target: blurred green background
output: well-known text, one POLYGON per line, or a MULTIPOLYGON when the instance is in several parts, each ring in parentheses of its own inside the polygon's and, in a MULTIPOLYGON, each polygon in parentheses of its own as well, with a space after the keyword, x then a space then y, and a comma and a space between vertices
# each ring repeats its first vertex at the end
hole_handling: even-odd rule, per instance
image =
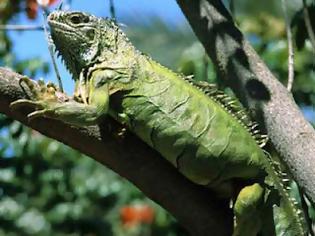
MULTIPOLYGON (((145 236, 158 235, 187 235, 184 229, 177 223, 175 219, 159 206, 148 199, 130 183, 95 161, 56 141, 49 139, 34 131, 0 114, 0 235, 141 235, 145 236)), ((193 74, 197 80, 205 80, 217 83, 224 90, 224 84, 217 78, 212 65, 200 44, 196 39, 176 4, 175 1, 115 0, 115 8, 118 21, 124 24, 123 29, 137 47, 157 60, 162 64, 187 75, 193 74)), ((263 1, 236 0, 224 2, 229 7, 239 26, 270 68, 283 83, 287 84, 287 45, 282 11, 278 1, 263 1)), ((53 73, 43 32, 30 31, 24 32, 14 32, 2 30, 0 34, 0 66, 7 66, 18 72, 37 79, 42 76, 47 80, 55 80, 53 73)), ((306 31, 301 9, 301 1, 288 1, 296 51, 295 58, 295 79, 292 92, 296 101, 310 122, 315 123, 314 107, 315 103, 315 55, 306 31)), ((0 24, 39 24, 43 20, 35 0, 0 0, 0 24)), ((109 16, 109 0, 97 1, 92 4, 85 0, 65 1, 66 8, 89 11, 102 16, 109 16)), ((73 89, 70 77, 59 62, 60 68, 67 92, 71 93, 73 89)), ((315 22, 315 11, 314 2, 310 1, 308 7, 313 22, 315 22)), ((52 9, 57 5, 51 5, 52 9)), ((312 217, 314 212, 310 210, 312 217)))

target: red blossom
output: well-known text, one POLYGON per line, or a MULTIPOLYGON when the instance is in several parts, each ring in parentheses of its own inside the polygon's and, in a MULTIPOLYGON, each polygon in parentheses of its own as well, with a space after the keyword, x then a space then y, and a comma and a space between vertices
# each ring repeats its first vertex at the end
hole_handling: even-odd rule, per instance
MULTIPOLYGON (((37 16, 38 8, 38 4, 37 0, 26 0, 26 12, 29 19, 35 19, 37 16)), ((43 5, 46 7, 50 6, 59 1, 60 0, 45 0, 47 1, 46 5, 44 2, 46 1, 43 1, 43 5)))
POLYGON ((150 224, 153 222, 154 218, 154 209, 151 207, 147 205, 131 205, 123 207, 120 210, 120 217, 122 222, 125 227, 132 227, 138 225, 142 223, 146 224, 150 224))

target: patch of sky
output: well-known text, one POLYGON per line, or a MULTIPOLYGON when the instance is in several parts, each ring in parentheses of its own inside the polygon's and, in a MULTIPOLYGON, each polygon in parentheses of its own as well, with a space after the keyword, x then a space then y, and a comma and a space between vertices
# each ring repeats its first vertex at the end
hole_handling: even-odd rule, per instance
POLYGON ((315 108, 311 106, 305 106, 301 108, 304 115, 306 119, 310 122, 315 123, 315 108))
POLYGON ((0 148, 1 156, 5 158, 12 157, 14 154, 14 150, 12 144, 9 140, 9 132, 8 128, 4 128, 0 130, 0 148))
MULTIPOLYGON (((162 0, 115 0, 114 2, 116 11, 116 15, 119 22, 127 26, 134 22, 139 23, 143 23, 150 18, 158 18, 170 25, 180 25, 185 22, 187 25, 185 18, 176 3, 176 1, 162 0)), ((50 71, 48 75, 40 73, 36 79, 43 77, 45 81, 50 81, 57 83, 50 58, 46 39, 45 38, 44 32, 38 31, 10 31, 9 35, 13 42, 13 52, 17 55, 17 59, 22 60, 37 57, 50 64, 50 71)), ((94 0, 92 4, 90 0, 73 0, 70 9, 88 12, 101 17, 110 17, 109 4, 109 0, 94 0)), ((73 91, 74 85, 70 75, 66 70, 62 63, 58 58, 57 62, 58 68, 60 72, 65 90, 70 95, 73 91)), ((10 24, 36 25, 41 25, 43 20, 40 11, 36 20, 29 20, 24 11, 10 24)))

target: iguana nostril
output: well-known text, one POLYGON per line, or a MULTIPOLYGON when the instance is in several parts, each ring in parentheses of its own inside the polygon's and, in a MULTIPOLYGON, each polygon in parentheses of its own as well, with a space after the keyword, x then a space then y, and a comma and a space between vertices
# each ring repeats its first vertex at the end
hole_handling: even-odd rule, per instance
POLYGON ((53 20, 57 20, 58 18, 62 13, 61 11, 55 11, 49 14, 47 19, 48 21, 48 22, 53 20))
POLYGON ((50 20, 54 20, 56 16, 56 12, 52 12, 54 13, 50 13, 48 16, 47 20, 49 21, 50 20))

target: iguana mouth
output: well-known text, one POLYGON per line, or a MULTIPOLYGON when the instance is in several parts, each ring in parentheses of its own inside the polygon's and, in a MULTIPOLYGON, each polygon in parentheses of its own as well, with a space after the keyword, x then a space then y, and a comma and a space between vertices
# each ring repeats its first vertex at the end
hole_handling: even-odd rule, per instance
POLYGON ((66 24, 60 23, 60 22, 56 20, 55 21, 56 17, 55 18, 51 15, 49 15, 48 20, 47 20, 50 27, 51 31, 61 31, 67 33, 74 33, 74 31, 73 27, 70 26, 66 24))
MULTIPOLYGON (((84 30, 80 30, 85 27, 86 27, 86 23, 84 22, 81 24, 76 24, 76 22, 71 22, 71 17, 77 16, 78 12, 70 12, 56 11, 49 14, 47 20, 50 30, 52 39, 55 46, 55 49, 58 54, 63 60, 66 66, 69 71, 74 77, 78 79, 81 70, 88 60, 86 56, 89 51, 89 46, 84 47, 82 45, 89 45, 89 40, 84 30), (79 45, 83 47, 78 47, 74 45, 79 45)), ((82 17, 86 20, 87 18, 82 17)))

